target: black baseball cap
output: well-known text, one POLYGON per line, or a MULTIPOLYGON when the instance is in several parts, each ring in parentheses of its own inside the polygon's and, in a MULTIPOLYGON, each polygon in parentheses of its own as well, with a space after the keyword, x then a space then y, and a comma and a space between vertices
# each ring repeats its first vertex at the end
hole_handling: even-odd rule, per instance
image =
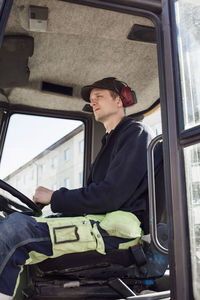
POLYGON ((84 100, 88 102, 90 102, 90 94, 92 90, 92 89, 96 88, 100 89, 104 89, 113 91, 120 95, 122 88, 126 86, 124 83, 118 80, 114 77, 107 77, 93 83, 93 84, 86 86, 84 86, 81 90, 81 95, 84 100))

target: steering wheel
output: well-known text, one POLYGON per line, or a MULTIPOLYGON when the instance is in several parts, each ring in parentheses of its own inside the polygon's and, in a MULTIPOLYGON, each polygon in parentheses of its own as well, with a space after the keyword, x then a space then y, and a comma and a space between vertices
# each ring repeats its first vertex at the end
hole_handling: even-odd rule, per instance
POLYGON ((27 197, 23 194, 17 190, 13 187, 2 180, 0 180, 0 188, 6 191, 21 201, 21 202, 26 204, 28 206, 27 207, 23 205, 19 204, 13 200, 11 200, 2 195, 0 195, 0 211, 2 211, 8 214, 15 212, 20 212, 27 215, 33 216, 37 216, 37 217, 42 215, 42 212, 39 206, 37 205, 27 197))

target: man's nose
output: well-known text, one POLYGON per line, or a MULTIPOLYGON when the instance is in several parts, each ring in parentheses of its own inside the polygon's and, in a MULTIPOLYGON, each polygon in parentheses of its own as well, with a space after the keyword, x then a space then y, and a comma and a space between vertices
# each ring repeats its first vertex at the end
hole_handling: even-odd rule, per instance
POLYGON ((95 99, 90 101, 90 106, 93 107, 97 104, 97 101, 95 99))

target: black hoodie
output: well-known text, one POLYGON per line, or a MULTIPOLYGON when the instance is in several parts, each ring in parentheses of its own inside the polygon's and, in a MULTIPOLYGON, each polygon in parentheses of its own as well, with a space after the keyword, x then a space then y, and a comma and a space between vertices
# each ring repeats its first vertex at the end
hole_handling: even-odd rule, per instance
POLYGON ((141 123, 135 121, 128 117, 124 117, 122 120, 110 134, 106 134, 102 140, 102 147, 92 166, 86 187, 70 190, 62 188, 54 192, 51 199, 51 207, 53 212, 59 212, 64 214, 64 216, 78 216, 88 214, 102 214, 117 210, 122 210, 135 213, 140 219, 140 214, 144 212, 147 208, 147 148, 152 138, 152 134, 148 127, 141 123))

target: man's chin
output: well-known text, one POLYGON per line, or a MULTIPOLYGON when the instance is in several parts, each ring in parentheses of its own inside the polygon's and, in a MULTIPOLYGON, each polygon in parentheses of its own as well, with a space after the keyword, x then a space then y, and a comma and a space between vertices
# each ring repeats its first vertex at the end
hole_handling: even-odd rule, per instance
POLYGON ((105 116, 98 114, 94 114, 95 120, 98 122, 104 123, 105 118, 106 120, 105 116))
POLYGON ((101 119, 99 115, 95 115, 94 113, 94 116, 96 121, 100 121, 100 119, 101 119))
POLYGON ((98 122, 104 124, 103 120, 101 118, 97 118, 95 117, 96 122, 98 122))

